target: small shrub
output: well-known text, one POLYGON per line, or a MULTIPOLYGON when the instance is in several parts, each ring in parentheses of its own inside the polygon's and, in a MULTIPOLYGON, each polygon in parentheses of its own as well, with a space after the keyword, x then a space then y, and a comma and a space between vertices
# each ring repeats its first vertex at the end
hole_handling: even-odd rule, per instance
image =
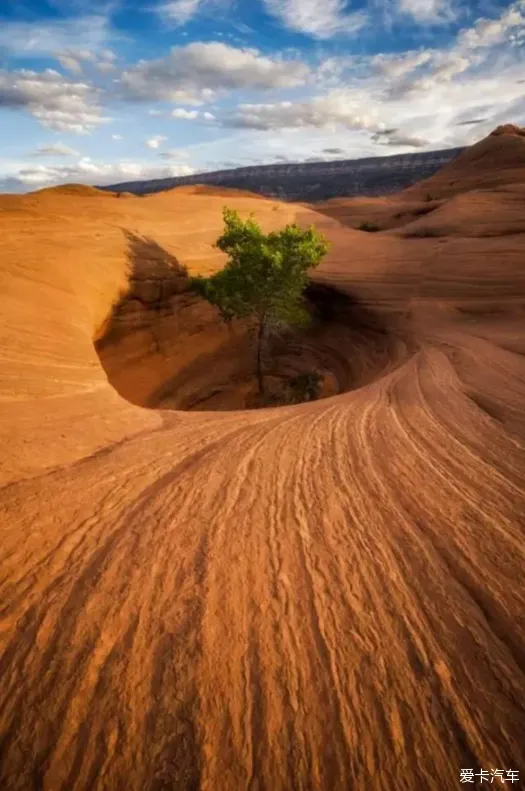
POLYGON ((434 200, 433 196, 429 193, 427 193, 425 197, 425 201, 430 202, 434 200))
POLYGON ((380 227, 375 223, 373 222, 365 221, 358 226, 358 229, 363 231, 370 232, 376 232, 380 231, 380 227))
POLYGON ((288 383, 287 401, 290 403, 300 403, 308 401, 317 400, 319 396, 323 379, 322 375, 317 372, 306 372, 297 375, 291 378, 288 383))

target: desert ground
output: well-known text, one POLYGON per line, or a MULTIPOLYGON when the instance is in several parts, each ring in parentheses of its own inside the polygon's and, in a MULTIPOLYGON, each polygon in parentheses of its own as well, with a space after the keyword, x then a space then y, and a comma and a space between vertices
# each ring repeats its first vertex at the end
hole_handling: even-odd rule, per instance
POLYGON ((189 187, 141 198, 72 185, 0 200, 0 790, 23 791, 448 791, 460 787, 461 768, 517 770, 525 784, 525 142, 522 130, 509 126, 486 138, 430 179, 389 198, 332 200, 317 206, 280 203, 247 194, 189 187), (279 408, 245 409, 252 363, 249 326, 224 327, 211 306, 184 291, 184 273, 210 273, 223 264, 222 254, 211 246, 221 233, 223 205, 255 215, 265 229, 314 223, 332 242, 331 251, 313 276, 314 327, 275 356, 275 375, 315 364, 326 372, 323 399, 279 408), (378 223, 379 233, 357 230, 363 220, 378 223))

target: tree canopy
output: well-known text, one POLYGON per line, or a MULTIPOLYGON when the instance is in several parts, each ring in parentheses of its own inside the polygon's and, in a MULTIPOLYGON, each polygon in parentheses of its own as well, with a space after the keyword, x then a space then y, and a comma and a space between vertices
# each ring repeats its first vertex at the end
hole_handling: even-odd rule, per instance
POLYGON ((226 208, 223 212, 225 227, 215 246, 229 256, 223 269, 209 277, 195 277, 191 279, 191 287, 218 308, 221 316, 225 321, 252 316, 256 316, 259 327, 257 352, 259 385, 262 393, 261 349, 265 333, 270 324, 300 326, 308 323, 309 315, 305 308, 304 291, 308 282, 308 270, 317 266, 328 250, 328 241, 312 226, 305 230, 293 223, 280 230, 265 234, 252 216, 243 221, 236 211, 226 208))

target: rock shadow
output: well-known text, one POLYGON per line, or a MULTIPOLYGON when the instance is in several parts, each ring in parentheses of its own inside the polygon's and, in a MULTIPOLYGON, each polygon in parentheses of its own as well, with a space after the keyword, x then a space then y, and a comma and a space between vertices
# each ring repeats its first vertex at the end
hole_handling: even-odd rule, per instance
POLYGON ((127 256, 130 268, 129 273, 128 288, 115 305, 110 315, 95 341, 95 346, 98 352, 115 341, 121 332, 123 320, 129 328, 130 315, 135 314, 135 325, 149 324, 154 317, 171 311, 171 300, 174 296, 188 291, 189 281, 187 268, 176 257, 151 237, 141 235, 122 228, 127 244, 127 256))
POLYGON ((122 229, 128 244, 128 259, 131 266, 130 291, 126 298, 134 298, 144 302, 149 308, 153 302, 161 302, 175 293, 180 293, 188 289, 188 270, 177 258, 152 238, 122 229))

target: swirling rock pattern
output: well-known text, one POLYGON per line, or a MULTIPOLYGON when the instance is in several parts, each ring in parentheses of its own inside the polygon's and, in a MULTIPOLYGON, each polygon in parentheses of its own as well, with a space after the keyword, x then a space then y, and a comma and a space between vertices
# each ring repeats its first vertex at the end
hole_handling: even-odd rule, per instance
MULTIPOLYGON (((242 195, 224 196, 189 189, 125 200, 87 188, 71 187, 0 199, 1 256, 0 433, 0 787, 7 790, 252 791, 456 789, 462 768, 525 770, 525 526, 525 271, 524 263, 525 139, 509 132, 491 140, 521 142, 513 183, 441 200, 434 211, 372 235, 354 229, 356 201, 338 205, 337 216, 242 195), (159 384, 172 372, 176 348, 191 360, 225 340, 197 310, 193 320, 204 322, 198 344, 173 342, 168 356, 148 347, 136 323, 143 302, 165 308, 178 293, 176 263, 207 272, 222 262, 211 244, 218 235, 225 201, 246 213, 253 210, 266 229, 291 221, 314 222, 333 240, 331 252, 314 277, 356 297, 387 326, 382 354, 370 355, 364 340, 338 344, 356 374, 347 391, 306 405, 248 411, 185 411, 139 407, 152 395, 147 376, 159 384), (120 353, 133 361, 133 378, 106 359, 126 398, 109 383, 93 341, 103 344, 109 314, 120 299, 120 353), (129 259, 129 239, 152 240, 163 253, 145 261, 140 278, 129 259)), ((413 211, 415 197, 402 195, 376 204, 383 217, 413 211)))

